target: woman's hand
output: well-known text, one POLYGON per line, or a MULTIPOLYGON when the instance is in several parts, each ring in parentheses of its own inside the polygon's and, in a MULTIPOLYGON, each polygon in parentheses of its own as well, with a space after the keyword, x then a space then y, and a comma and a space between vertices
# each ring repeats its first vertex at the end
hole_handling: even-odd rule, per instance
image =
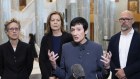
POLYGON ((110 51, 108 52, 104 52, 102 56, 100 57, 102 57, 101 61, 103 62, 105 69, 109 69, 110 67, 110 63, 112 55, 110 51))
POLYGON ((57 66, 56 61, 59 57, 57 53, 56 55, 53 51, 48 50, 48 56, 51 63, 54 69, 56 69, 57 66))

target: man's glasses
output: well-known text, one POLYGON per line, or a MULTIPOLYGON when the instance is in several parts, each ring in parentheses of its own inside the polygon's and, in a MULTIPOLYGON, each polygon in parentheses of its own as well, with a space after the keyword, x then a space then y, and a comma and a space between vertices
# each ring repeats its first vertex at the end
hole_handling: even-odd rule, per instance
POLYGON ((128 22, 134 18, 120 18, 119 21, 121 22, 125 22, 123 21, 128 22))
POLYGON ((15 31, 13 30, 18 31, 19 31, 19 28, 10 28, 7 30, 11 31, 15 31))

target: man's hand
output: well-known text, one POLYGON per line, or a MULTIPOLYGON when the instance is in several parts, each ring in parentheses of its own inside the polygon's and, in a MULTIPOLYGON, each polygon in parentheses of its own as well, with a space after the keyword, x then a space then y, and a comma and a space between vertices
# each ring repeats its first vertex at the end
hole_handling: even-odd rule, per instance
POLYGON ((110 67, 110 63, 112 55, 110 51, 108 52, 104 52, 102 56, 100 57, 102 57, 101 61, 103 62, 105 69, 109 69, 110 67))
POLYGON ((54 69, 56 69, 57 66, 56 61, 59 57, 58 54, 54 54, 54 52, 49 50, 48 51, 48 56, 51 63, 54 69))
POLYGON ((120 79, 127 79, 123 69, 114 69, 117 71, 115 75, 120 79))

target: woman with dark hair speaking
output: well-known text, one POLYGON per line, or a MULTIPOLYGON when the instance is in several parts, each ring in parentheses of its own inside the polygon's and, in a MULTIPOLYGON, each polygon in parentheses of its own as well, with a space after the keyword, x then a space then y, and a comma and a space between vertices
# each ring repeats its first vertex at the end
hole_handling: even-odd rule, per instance
POLYGON ((103 54, 102 46, 92 41, 90 41, 87 37, 86 39, 86 35, 88 32, 88 23, 84 18, 80 17, 76 17, 71 21, 70 26, 71 33, 74 41, 67 43, 62 46, 62 53, 60 65, 59 67, 56 63, 56 61, 59 57, 60 56, 53 51, 48 51, 48 55, 54 70, 54 72, 59 78, 60 79, 71 79, 71 76, 73 76, 73 74, 71 70, 71 67, 76 64, 80 64, 82 66, 85 73, 85 79, 107 79, 109 75, 110 70, 110 64, 109 66, 110 60, 109 60, 111 56, 108 52, 105 57, 103 54))

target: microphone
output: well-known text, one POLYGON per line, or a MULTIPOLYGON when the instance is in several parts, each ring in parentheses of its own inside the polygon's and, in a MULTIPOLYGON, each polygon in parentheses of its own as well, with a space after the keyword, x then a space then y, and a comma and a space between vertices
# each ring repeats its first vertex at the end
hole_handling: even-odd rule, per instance
POLYGON ((71 70, 73 74, 73 77, 76 79, 85 79, 85 73, 83 67, 82 68, 81 64, 75 64, 71 66, 71 70))

